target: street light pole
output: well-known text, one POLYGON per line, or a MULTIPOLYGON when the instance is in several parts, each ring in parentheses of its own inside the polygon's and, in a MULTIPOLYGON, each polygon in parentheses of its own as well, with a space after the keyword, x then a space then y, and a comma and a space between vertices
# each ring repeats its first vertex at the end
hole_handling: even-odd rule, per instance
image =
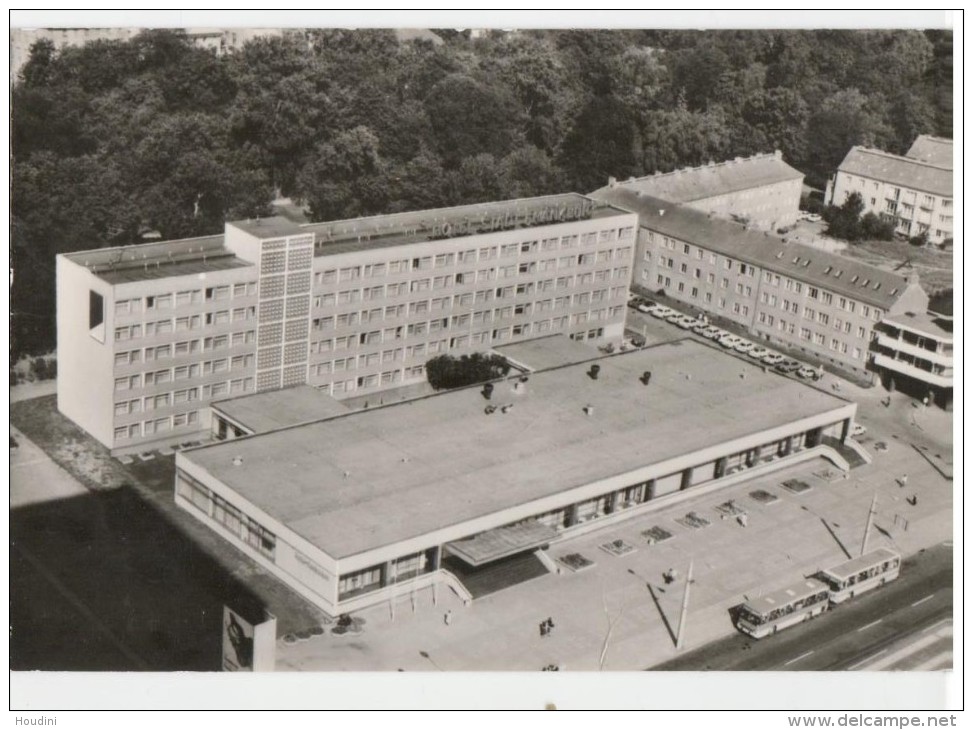
POLYGON ((677 634, 676 647, 677 651, 682 650, 684 632, 688 607, 690 590, 690 586, 692 582, 693 562, 691 558, 689 565, 681 610, 678 630, 677 634))
POLYGON ((872 524, 873 515, 874 515, 877 502, 877 492, 875 492, 870 507, 862 540, 861 551, 860 555, 865 555, 868 537, 872 524))

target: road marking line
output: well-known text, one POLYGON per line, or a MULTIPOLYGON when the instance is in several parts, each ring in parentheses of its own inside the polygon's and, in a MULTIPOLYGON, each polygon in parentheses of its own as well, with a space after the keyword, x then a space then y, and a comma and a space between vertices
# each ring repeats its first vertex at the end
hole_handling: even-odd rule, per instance
POLYGON ((853 665, 849 665, 848 670, 854 669, 868 663, 872 661, 889 650, 886 648, 853 665))
POLYGON ((792 659, 787 662, 785 662, 784 667, 798 661, 814 653, 814 650, 809 650, 809 651, 799 656, 792 659))
POLYGON ((912 607, 919 605, 924 602, 933 598, 934 598, 935 594, 931 594, 911 604, 912 607))
POLYGON ((10 546, 19 552, 58 592, 62 594, 73 607, 77 610, 118 649, 123 655, 142 669, 151 669, 150 665, 126 646, 119 638, 115 636, 107 626, 99 620, 95 614, 69 589, 34 556, 20 544, 10 546))
POLYGON ((864 626, 861 627, 856 631, 860 632, 870 628, 882 622, 882 618, 872 622, 864 626))
POLYGON ((952 619, 943 619, 930 626, 922 630, 923 634, 924 633, 931 631, 938 628, 942 625, 946 623, 951 622, 952 619))

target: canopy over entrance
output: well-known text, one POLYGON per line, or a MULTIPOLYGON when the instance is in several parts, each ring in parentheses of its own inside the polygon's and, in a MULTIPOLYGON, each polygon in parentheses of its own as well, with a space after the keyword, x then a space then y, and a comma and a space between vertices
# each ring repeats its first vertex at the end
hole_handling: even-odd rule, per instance
POLYGON ((464 539, 448 543, 446 547, 450 553, 472 566, 479 566, 504 557, 549 543, 558 536, 555 529, 536 521, 528 521, 519 524, 495 528, 464 539))

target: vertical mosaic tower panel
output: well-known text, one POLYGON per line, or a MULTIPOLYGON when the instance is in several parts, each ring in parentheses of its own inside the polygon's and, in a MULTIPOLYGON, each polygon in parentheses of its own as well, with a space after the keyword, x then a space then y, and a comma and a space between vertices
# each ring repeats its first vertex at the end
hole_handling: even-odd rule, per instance
POLYGON ((261 245, 258 313, 256 388, 258 392, 305 383, 307 379, 311 274, 314 237, 310 234, 264 240, 261 245))

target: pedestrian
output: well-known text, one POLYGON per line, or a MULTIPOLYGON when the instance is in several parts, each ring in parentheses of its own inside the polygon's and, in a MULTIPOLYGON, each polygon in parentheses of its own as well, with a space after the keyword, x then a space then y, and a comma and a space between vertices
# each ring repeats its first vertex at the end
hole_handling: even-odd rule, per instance
POLYGON ((548 633, 552 631, 554 627, 554 623, 551 617, 548 617, 547 621, 546 622, 548 633))
POLYGON ((548 631, 547 627, 546 622, 541 622, 539 625, 539 631, 542 638, 548 636, 548 631))
POLYGON ((452 611, 448 609, 444 615, 444 623, 447 627, 451 625, 452 617, 452 611))
POLYGON ((907 474, 903 474, 899 479, 899 483, 900 487, 904 488, 906 485, 908 481, 908 476, 907 474))
POLYGON ((907 501, 910 505, 915 506, 917 505, 917 495, 913 495, 911 498, 907 499, 907 501))
POLYGON ((924 408, 927 408, 929 403, 929 397, 927 396, 926 395, 923 399, 923 404, 924 408))

